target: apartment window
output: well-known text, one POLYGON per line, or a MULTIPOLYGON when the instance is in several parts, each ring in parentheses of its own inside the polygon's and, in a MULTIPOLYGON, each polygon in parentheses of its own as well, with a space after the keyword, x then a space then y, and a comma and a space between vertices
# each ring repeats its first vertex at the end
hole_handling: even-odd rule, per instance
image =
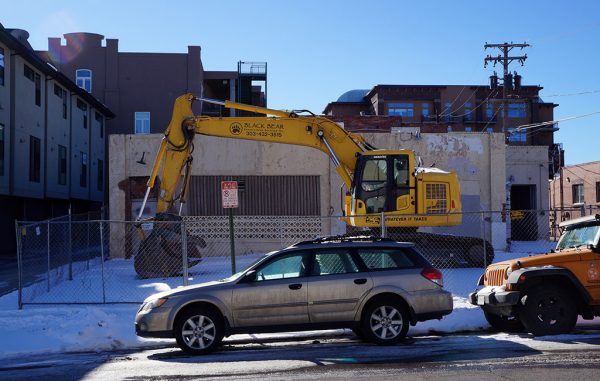
POLYGON ((422 107, 421 115, 426 118, 427 117, 429 116, 429 105, 428 103, 424 103, 423 102, 422 107))
POLYGON ((5 68, 5 62, 4 49, 0 47, 0 85, 3 86, 4 86, 5 82, 4 78, 5 68))
POLYGON ((58 145, 58 185, 66 185, 67 175, 67 147, 60 145, 58 145))
POLYGON ((489 120, 493 119, 494 113, 493 109, 493 105, 491 102, 487 102, 486 107, 486 118, 489 120))
POLYGON ((150 112, 135 112, 135 134, 146 134, 150 133, 150 112))
POLYGON ((509 104, 508 107, 508 118, 526 118, 527 116, 527 111, 528 105, 525 103, 515 103, 513 104, 509 104))
POLYGON ((80 152, 80 182, 80 186, 84 188, 87 187, 87 173, 88 157, 87 153, 80 152))
POLYGON ((86 129, 87 129, 88 122, 88 118, 87 114, 84 114, 83 117, 83 128, 86 129))
POLYGON ((574 184, 572 187, 573 204, 579 203, 583 203, 584 201, 584 185, 582 184, 574 184))
POLYGON ((76 83, 79 87, 84 89, 91 94, 92 90, 92 71, 88 69, 77 69, 76 72, 76 83))
POLYGON ((103 182, 104 178, 103 169, 104 171, 103 164, 103 160, 98 159, 98 163, 97 180, 97 190, 99 191, 103 191, 103 182))
POLYGON ((472 103, 468 103, 470 102, 464 104, 464 110, 463 115, 464 113, 464 119, 467 121, 472 121, 473 119, 473 112, 472 103))
POLYGON ((444 107, 443 114, 443 118, 445 122, 451 121, 452 117, 452 102, 446 102, 444 107))
POLYGON ((487 133, 493 133, 493 128, 491 127, 489 127, 486 129, 487 133))
POLYGON ((465 127, 465 132, 472 132, 472 127, 465 127))
POLYGON ((600 182, 596 182, 596 202, 599 203, 600 203, 600 182))
POLYGON ((4 150, 5 142, 4 125, 0 123, 0 176, 4 176, 4 156, 5 148, 4 150))
POLYGON ((103 138, 104 132, 104 120, 103 116, 99 112, 95 112, 95 118, 99 125, 100 129, 100 138, 103 138))
POLYGON ((30 135, 30 141, 29 164, 29 181, 34 182, 40 183, 41 153, 41 142, 39 138, 30 135))
POLYGON ((77 98, 77 102, 76 103, 78 108, 83 111, 87 111, 87 104, 79 98, 77 98))
POLYGON ((24 76, 30 80, 33 81, 35 80, 35 76, 34 72, 32 68, 26 64, 24 64, 24 76))
POLYGON ((41 78, 40 74, 36 73, 35 74, 35 80, 34 78, 35 86, 35 103, 37 106, 41 106, 41 78))
POLYGON ((63 119, 67 119, 67 92, 63 88, 56 84, 54 84, 54 94, 57 96, 62 99, 62 115, 63 119))
POLYGON ((389 103, 388 106, 388 115, 395 116, 409 117, 413 117, 414 115, 414 104, 412 103, 389 103))
POLYGON ((525 143, 527 139, 526 138, 526 133, 521 131, 518 131, 514 128, 509 128, 508 131, 508 141, 511 142, 518 142, 525 143))

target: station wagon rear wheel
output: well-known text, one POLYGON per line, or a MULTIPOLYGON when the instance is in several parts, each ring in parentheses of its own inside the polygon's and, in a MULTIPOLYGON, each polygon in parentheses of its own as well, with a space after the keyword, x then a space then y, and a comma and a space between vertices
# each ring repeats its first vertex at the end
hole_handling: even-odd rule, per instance
POLYGON ((196 355, 209 353, 215 350, 219 345, 223 337, 223 326, 221 316, 214 311, 210 310, 203 311, 191 310, 183 313, 177 320, 175 327, 175 336, 178 346, 185 352, 189 354, 196 355))
POLYGON ((408 331, 409 325, 409 318, 408 314, 403 306, 395 301, 383 299, 375 302, 369 305, 363 314, 362 323, 362 331, 368 340, 380 345, 393 345, 404 339, 408 331))

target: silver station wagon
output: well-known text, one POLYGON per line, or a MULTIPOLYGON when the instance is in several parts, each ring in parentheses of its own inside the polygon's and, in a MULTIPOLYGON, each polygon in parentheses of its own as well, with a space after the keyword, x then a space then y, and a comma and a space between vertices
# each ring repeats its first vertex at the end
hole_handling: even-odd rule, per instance
POLYGON ((222 280, 178 288, 153 295, 146 299, 136 315, 135 324, 137 335, 144 337, 175 338, 180 348, 191 355, 209 353, 219 346, 223 337, 238 333, 251 333, 350 328, 361 338, 382 345, 399 343, 407 334, 409 326, 425 320, 438 319, 452 312, 452 295, 443 289, 442 274, 430 265, 410 244, 372 237, 331 237, 301 242, 282 250, 267 254, 246 269, 222 280))

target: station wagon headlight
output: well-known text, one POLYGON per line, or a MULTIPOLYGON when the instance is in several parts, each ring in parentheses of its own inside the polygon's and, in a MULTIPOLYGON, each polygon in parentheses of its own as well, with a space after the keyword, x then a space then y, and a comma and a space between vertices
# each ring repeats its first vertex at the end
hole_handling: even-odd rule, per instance
POLYGON ((164 304, 167 300, 167 298, 158 298, 160 299, 155 299, 148 302, 143 306, 142 311, 149 311, 153 309, 158 308, 164 304))

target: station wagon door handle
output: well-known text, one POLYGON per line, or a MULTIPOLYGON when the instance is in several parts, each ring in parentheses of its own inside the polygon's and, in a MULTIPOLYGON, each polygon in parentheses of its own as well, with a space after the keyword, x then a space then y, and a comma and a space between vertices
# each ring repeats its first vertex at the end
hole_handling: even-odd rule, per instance
POLYGON ((358 278, 360 279, 356 279, 355 278, 354 283, 358 285, 360 284, 364 284, 368 281, 367 280, 366 278, 358 278))
POLYGON ((290 284, 289 287, 291 290, 297 290, 301 289, 302 285, 303 284, 290 284))

